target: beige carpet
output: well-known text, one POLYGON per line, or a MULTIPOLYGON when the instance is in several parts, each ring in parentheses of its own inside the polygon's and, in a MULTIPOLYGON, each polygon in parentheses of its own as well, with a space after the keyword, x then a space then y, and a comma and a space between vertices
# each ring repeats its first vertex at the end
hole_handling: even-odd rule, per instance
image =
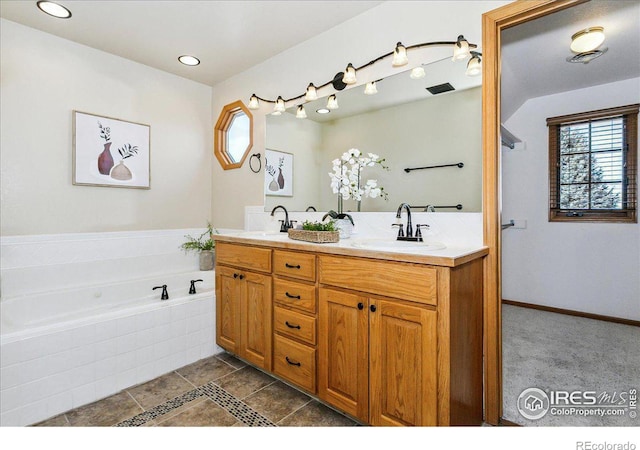
MULTIPOLYGON (((503 418, 521 425, 530 426, 640 426, 640 417, 631 418, 628 407, 623 416, 607 416, 553 415, 549 412, 539 420, 529 420, 522 416, 517 409, 517 400, 524 389, 535 387, 545 391, 595 391, 599 394, 605 390, 608 394, 627 392, 631 389, 640 390, 640 328, 631 326, 565 315, 509 305, 503 305, 503 418)), ((635 412, 640 414, 640 404, 635 412)))

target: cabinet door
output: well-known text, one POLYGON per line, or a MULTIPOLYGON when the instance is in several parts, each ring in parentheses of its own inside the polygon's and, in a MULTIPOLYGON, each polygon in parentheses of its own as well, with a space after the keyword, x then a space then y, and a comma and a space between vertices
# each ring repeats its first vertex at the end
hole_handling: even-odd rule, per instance
POLYGON ((243 293, 241 304, 241 348, 240 355, 250 362, 267 370, 271 370, 272 350, 272 303, 271 276, 242 271, 241 280, 243 293))
POLYGON ((370 298, 371 310, 369 314, 370 328, 370 424, 381 426, 404 425, 430 426, 437 425, 436 330, 436 311, 425 307, 370 298))
POLYGON ((242 285, 238 279, 238 270, 233 268, 219 265, 216 269, 216 341, 218 345, 231 352, 237 354, 240 352, 240 310, 242 291, 242 285))
POLYGON ((319 376, 318 385, 320 398, 345 412, 366 422, 368 418, 368 305, 366 297, 333 289, 320 288, 318 348, 319 352, 319 376))

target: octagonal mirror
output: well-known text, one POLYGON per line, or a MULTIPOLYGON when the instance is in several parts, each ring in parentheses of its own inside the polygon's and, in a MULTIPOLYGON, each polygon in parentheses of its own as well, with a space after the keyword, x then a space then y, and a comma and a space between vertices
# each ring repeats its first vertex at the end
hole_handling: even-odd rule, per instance
POLYGON ((221 165, 225 170, 238 168, 242 166, 252 146, 252 133, 253 119, 251 113, 241 101, 237 101, 224 106, 216 124, 214 130, 214 153, 221 165))

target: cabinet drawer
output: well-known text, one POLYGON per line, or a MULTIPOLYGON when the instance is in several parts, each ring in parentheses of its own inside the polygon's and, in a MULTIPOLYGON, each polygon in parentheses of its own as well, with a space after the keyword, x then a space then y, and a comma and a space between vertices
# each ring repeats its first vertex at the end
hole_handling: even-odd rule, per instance
POLYGON ((274 329, 281 334, 301 340, 314 346, 316 342, 316 319, 309 316, 279 307, 275 307, 274 312, 274 329))
POLYGON ((274 298, 275 302, 315 314, 316 310, 316 290, 315 286, 277 278, 274 277, 274 298))
POLYGON ((432 267, 416 264, 343 257, 326 256, 322 254, 319 258, 319 277, 320 283, 341 287, 347 287, 354 290, 434 305, 437 303, 437 276, 436 269, 432 267))
POLYGON ((315 281, 316 275, 316 257, 314 254, 275 250, 274 253, 274 273, 294 278, 310 281, 315 281))
POLYGON ((316 366, 315 349, 288 339, 278 335, 274 335, 274 373, 313 393, 316 393, 316 366))
POLYGON ((232 244, 221 242, 217 242, 215 249, 216 258, 216 262, 258 271, 267 272, 271 272, 271 249, 232 244))

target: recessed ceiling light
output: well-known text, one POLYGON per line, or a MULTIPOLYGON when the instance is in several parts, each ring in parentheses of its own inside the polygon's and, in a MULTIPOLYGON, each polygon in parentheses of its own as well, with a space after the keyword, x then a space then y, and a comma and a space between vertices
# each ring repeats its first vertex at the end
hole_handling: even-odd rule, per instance
POLYGON ((178 59, 182 64, 190 66, 196 66, 200 64, 200 60, 197 58, 193 56, 189 55, 183 55, 178 58, 178 59))
POLYGON ((330 113, 330 110, 326 108, 321 108, 315 111, 319 114, 326 114, 330 113))
POLYGON ((66 19, 72 16, 70 10, 60 4, 49 1, 44 1, 42 0, 37 2, 37 7, 42 11, 47 14, 57 18, 61 18, 66 19))
POLYGON ((599 47, 605 40, 604 28, 599 26, 592 27, 579 31, 572 36, 572 42, 569 48, 575 53, 581 53, 593 51, 599 47))

